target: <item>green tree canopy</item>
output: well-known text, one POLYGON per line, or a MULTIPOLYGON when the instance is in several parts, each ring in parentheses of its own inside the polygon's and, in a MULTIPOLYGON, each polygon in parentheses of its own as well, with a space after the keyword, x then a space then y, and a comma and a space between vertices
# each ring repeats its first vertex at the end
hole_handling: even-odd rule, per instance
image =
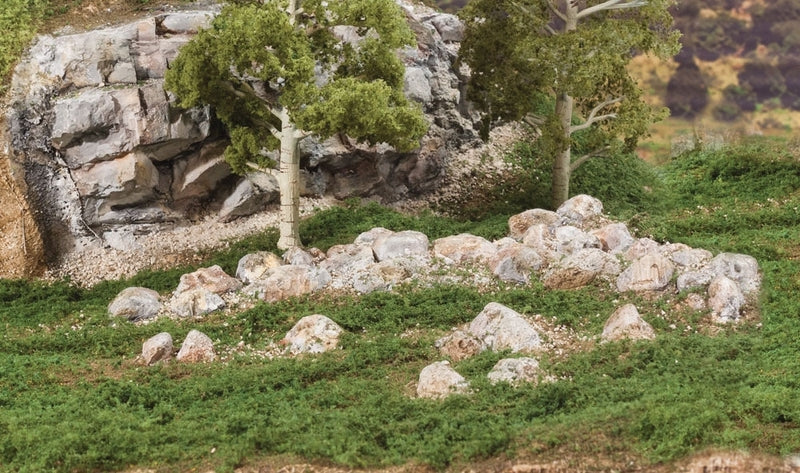
POLYGON ((663 58, 671 57, 678 50, 678 33, 671 29, 672 18, 668 11, 671 0, 589 0, 578 2, 563 0, 474 0, 460 13, 466 24, 466 35, 461 47, 461 57, 472 69, 468 96, 485 112, 486 124, 514 120, 524 120, 536 126, 554 157, 552 191, 552 206, 557 206, 568 197, 570 173, 587 159, 602 154, 619 136, 630 146, 647 131, 648 125, 661 114, 642 102, 640 89, 625 68, 635 53, 651 53, 663 58), (590 129, 602 131, 606 137, 605 143, 592 152, 573 160, 570 153, 574 134, 590 129), (544 99, 556 105, 543 108, 544 99))
POLYGON ((407 101, 403 93, 404 67, 396 52, 398 48, 415 44, 415 39, 400 8, 391 0, 238 0, 222 9, 209 29, 202 31, 183 48, 167 73, 166 87, 177 95, 182 107, 210 104, 227 128, 231 142, 224 155, 235 171, 244 173, 252 168, 268 171, 276 165, 265 151, 279 149, 278 176, 281 187, 282 221, 280 247, 299 246, 297 231, 299 180, 298 141, 312 134, 324 138, 342 132, 358 142, 373 144, 385 142, 401 150, 410 150, 417 146, 427 127, 419 107, 407 101))

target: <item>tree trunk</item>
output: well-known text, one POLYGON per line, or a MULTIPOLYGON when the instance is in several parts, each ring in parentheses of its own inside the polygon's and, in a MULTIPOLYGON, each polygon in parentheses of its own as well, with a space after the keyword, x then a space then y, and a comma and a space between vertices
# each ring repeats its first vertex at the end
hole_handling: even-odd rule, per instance
POLYGON ((300 188, 299 175, 299 169, 298 134, 295 126, 291 121, 288 113, 285 109, 280 113, 282 122, 278 180, 280 193, 280 218, 279 229, 280 235, 277 245, 278 249, 285 250, 302 245, 299 236, 299 192, 300 188))
POLYGON ((571 159, 570 128, 573 109, 573 98, 564 92, 556 96, 556 113, 560 123, 562 136, 560 137, 566 141, 564 147, 555 157, 552 172, 551 205, 554 210, 558 208, 561 204, 569 198, 569 189, 571 169, 571 159))
MULTIPOLYGON (((560 125, 559 135, 556 141, 564 141, 563 147, 555 157, 552 171, 551 204, 554 210, 569 198, 569 187, 571 171, 571 124, 574 102, 572 97, 564 90, 556 94, 555 112, 560 125)), ((570 0, 565 0, 563 4, 564 21, 563 34, 577 29, 578 15, 579 8, 577 3, 570 0)))

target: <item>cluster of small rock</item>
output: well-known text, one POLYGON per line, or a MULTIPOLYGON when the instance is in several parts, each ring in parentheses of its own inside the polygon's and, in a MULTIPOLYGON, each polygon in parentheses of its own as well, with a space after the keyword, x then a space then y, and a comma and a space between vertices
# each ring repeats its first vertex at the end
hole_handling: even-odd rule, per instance
MULTIPOLYGON (((424 233, 375 228, 358 236, 351 244, 337 245, 324 252, 317 249, 291 249, 281 257, 267 251, 245 255, 239 262, 235 278, 228 275, 217 265, 183 275, 177 288, 164 304, 157 292, 144 288, 127 288, 109 305, 109 313, 135 321, 147 320, 167 312, 179 317, 197 317, 222 309, 232 293, 272 302, 325 290, 365 293, 390 290, 398 284, 414 281, 465 282, 454 275, 460 270, 481 281, 482 274, 508 282, 526 284, 536 276, 550 289, 574 289, 602 279, 621 292, 633 291, 657 296, 688 290, 687 303, 696 310, 709 310, 715 323, 724 323, 739 320, 748 297, 757 293, 761 285, 757 262, 751 256, 725 253, 713 257, 710 252, 680 244, 660 244, 649 238, 633 238, 625 224, 609 220, 602 213, 602 202, 592 197, 579 194, 553 212, 535 208, 509 218, 510 236, 494 242, 466 233, 437 239, 431 244, 424 233)), ((509 308, 492 303, 471 322, 436 342, 443 356, 457 362, 485 350, 531 353, 541 348, 541 338, 534 324, 509 308)), ((336 346, 341 328, 325 316, 315 315, 300 321, 293 331, 303 335, 298 339, 290 332, 284 340, 290 354, 321 352, 336 346)), ((636 307, 630 304, 618 308, 605 325, 601 340, 655 338, 654 329, 641 318, 636 307)), ((461 378, 444 362, 427 367, 420 377, 420 397, 435 397, 468 389, 461 378), (427 387, 426 379, 440 379, 432 374, 441 373, 445 389, 427 387)), ((536 380, 539 375, 535 358, 501 362, 490 378, 515 382, 536 380)))
MULTIPOLYGON (((315 314, 300 319, 281 341, 281 345, 285 347, 283 351, 289 355, 297 355, 305 353, 314 354, 334 349, 338 346, 339 338, 343 331, 341 327, 326 316, 315 314)), ((200 362, 213 362, 217 357, 212 339, 198 330, 190 330, 175 358, 179 362, 195 363, 200 362)), ((141 361, 148 366, 161 361, 171 360, 174 352, 172 336, 165 331, 152 337, 143 343, 141 361)))

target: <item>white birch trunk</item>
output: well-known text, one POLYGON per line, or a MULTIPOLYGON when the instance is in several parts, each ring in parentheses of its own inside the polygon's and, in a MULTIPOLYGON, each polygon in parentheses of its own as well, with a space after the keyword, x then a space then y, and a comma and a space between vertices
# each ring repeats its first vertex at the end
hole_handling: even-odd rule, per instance
POLYGON ((280 193, 280 217, 279 230, 280 236, 276 247, 282 250, 301 246, 299 235, 299 196, 300 188, 299 155, 298 148, 299 134, 288 113, 284 108, 281 112, 281 136, 278 180, 280 193))

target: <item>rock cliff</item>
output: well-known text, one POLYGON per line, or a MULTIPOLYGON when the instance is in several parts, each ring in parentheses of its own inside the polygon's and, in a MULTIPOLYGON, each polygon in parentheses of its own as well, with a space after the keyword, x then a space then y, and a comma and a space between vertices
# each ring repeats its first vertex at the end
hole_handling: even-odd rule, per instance
MULTIPOLYGON (((174 11, 146 18, 125 25, 82 33, 38 37, 14 73, 6 115, 10 162, 41 234, 47 262, 52 264, 75 247, 96 244, 124 246, 125 234, 153 232, 168 226, 185 225, 213 214, 226 221, 262 209, 277 197, 277 184, 267 175, 235 176, 222 157, 228 139, 210 108, 179 109, 163 87, 164 74, 181 47, 212 20, 219 8, 208 8, 201 11, 174 11)), ((449 154, 475 141, 474 121, 463 94, 464 76, 454 66, 462 29, 456 17, 402 2, 419 44, 400 52, 407 66, 405 85, 407 95, 422 105, 431 126, 417 153, 399 153, 388 147, 367 147, 354 144, 342 135, 321 143, 310 138, 302 143, 305 194, 332 194, 337 198, 374 196, 386 202, 421 194, 435 188, 449 154)))

